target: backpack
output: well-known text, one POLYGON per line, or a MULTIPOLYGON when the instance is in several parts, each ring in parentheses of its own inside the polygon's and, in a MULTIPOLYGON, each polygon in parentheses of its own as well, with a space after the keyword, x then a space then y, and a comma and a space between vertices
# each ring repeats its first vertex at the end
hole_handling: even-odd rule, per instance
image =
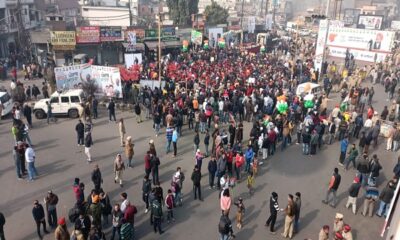
POLYGON ((157 217, 161 217, 162 215, 161 205, 159 201, 156 199, 154 200, 153 200, 152 204, 151 204, 153 216, 157 217))
POLYGON ((221 217, 220 221, 218 225, 218 227, 219 233, 224 234, 228 234, 230 229, 229 230, 230 225, 228 221, 227 221, 225 217, 221 217))

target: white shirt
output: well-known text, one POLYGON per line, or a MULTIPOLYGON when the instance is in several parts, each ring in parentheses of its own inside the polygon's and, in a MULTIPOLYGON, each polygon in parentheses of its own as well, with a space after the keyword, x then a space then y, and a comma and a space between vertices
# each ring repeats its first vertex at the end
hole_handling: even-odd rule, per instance
POLYGON ((364 127, 369 128, 371 128, 373 123, 371 119, 367 119, 365 122, 364 127))
POLYGON ((126 198, 121 204, 120 208, 122 213, 124 213, 129 202, 128 198, 127 200, 126 198))
POLYGON ((34 150, 30 147, 28 147, 25 152, 25 158, 26 162, 34 162, 35 160, 35 154, 34 150))
POLYGON ((219 101, 218 105, 219 103, 219 111, 223 111, 224 103, 223 101, 219 101))
POLYGON ((21 111, 20 110, 16 110, 15 113, 15 119, 21 119, 21 111))

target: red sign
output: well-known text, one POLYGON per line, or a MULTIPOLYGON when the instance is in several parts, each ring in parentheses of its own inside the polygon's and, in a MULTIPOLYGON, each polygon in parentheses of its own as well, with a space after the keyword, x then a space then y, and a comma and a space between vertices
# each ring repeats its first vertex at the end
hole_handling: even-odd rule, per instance
POLYGON ((79 43, 99 43, 100 41, 100 27, 98 26, 88 26, 86 27, 77 27, 76 30, 76 42, 79 43))

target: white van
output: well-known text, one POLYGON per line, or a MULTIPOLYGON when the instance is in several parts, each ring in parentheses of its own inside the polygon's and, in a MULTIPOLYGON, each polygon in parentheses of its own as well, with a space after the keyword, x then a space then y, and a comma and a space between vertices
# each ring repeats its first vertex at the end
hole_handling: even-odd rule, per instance
POLYGON ((323 94, 322 87, 318 84, 307 82, 305 83, 299 84, 296 90, 296 95, 299 96, 303 96, 303 97, 308 94, 312 94, 315 96, 321 96, 322 92, 323 94))
POLYGON ((8 115, 12 110, 13 106, 13 101, 10 95, 6 92, 0 92, 0 104, 2 105, 1 109, 2 109, 1 113, 1 117, 8 115))

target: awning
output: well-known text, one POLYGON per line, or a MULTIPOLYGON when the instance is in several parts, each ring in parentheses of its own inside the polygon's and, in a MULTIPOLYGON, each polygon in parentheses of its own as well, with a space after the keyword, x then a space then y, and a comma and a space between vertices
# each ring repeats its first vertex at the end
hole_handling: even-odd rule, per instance
MULTIPOLYGON (((143 43, 136 43, 135 47, 134 45, 134 50, 137 51, 142 51, 146 48, 145 47, 143 43)), ((131 50, 127 47, 129 47, 129 43, 123 42, 122 44, 124 48, 128 51, 129 51, 131 50)))
POLYGON ((182 43, 179 41, 167 41, 165 42, 164 43, 166 48, 174 48, 182 46, 182 43))
MULTIPOLYGON (((158 47, 158 41, 148 41, 150 42, 145 42, 145 44, 149 49, 150 50, 156 50, 158 47)), ((164 48, 165 47, 164 42, 161 42, 161 48, 164 48)))

